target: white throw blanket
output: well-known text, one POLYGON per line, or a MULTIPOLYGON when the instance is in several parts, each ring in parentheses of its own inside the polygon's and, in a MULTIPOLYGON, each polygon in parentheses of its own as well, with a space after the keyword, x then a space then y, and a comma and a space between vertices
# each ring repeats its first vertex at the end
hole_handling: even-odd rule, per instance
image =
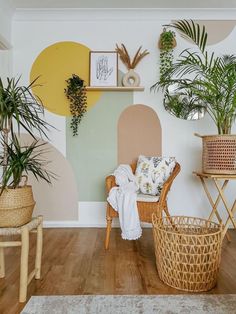
POLYGON ((113 187, 110 191, 107 200, 111 205, 119 214, 119 219, 122 232, 121 236, 123 239, 132 240, 138 239, 142 233, 137 206, 137 198, 138 184, 137 184, 131 168, 129 165, 120 165, 114 172, 116 183, 119 187, 113 187))

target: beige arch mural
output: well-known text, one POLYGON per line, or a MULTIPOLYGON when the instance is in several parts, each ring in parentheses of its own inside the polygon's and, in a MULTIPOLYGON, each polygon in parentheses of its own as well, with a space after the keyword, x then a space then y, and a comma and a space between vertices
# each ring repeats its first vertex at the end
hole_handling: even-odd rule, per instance
POLYGON ((194 22, 195 22, 202 26, 205 25, 208 35, 208 44, 211 45, 217 44, 227 38, 233 30, 236 24, 236 20, 194 20, 194 22))
MULTIPOLYGON (((48 151, 45 155, 45 159, 52 162, 48 164, 47 169, 57 174, 58 178, 57 180, 53 180, 53 184, 49 185, 43 181, 37 182, 37 180, 32 176, 29 177, 29 183, 33 186, 33 190, 34 196, 36 203, 36 209, 33 215, 42 214, 45 221, 53 221, 74 220, 78 220, 78 202, 77 187, 74 175, 71 167, 69 163, 65 158, 55 147, 48 143, 45 147, 48 151)), ((27 145, 32 143, 32 137, 26 134, 22 134, 20 140, 22 144, 27 145)))
POLYGON ((138 104, 136 105, 132 105, 125 109, 120 116, 118 123, 118 164, 122 163, 129 164, 137 160, 137 157, 142 154, 148 156, 162 156, 162 134, 161 125, 158 117, 155 111, 151 108, 145 105, 138 104))

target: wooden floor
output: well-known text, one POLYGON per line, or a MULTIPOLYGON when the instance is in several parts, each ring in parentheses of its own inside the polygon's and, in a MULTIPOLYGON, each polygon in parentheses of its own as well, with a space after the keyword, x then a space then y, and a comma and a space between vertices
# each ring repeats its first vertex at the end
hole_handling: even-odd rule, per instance
MULTIPOLYGON (((44 244, 43 257, 42 280, 33 280, 28 289, 28 299, 32 295, 69 295, 92 294, 181 294, 184 292, 176 290, 165 285, 160 281, 156 270, 152 234, 151 229, 144 229, 142 238, 137 241, 125 241, 120 238, 120 229, 113 229, 111 235, 110 250, 105 252, 103 245, 105 234, 105 229, 93 229, 89 228, 75 229, 48 229, 44 230, 44 244)), ((20 313, 24 305, 18 303, 20 249, 11 248, 6 250, 6 275, 5 279, 0 279, 0 314, 20 313)), ((232 238, 231 244, 224 240, 221 267, 217 287, 208 293, 222 294, 236 293, 236 231, 230 231, 232 238)), ((31 235, 30 266, 33 269, 35 245, 35 235, 31 235)))

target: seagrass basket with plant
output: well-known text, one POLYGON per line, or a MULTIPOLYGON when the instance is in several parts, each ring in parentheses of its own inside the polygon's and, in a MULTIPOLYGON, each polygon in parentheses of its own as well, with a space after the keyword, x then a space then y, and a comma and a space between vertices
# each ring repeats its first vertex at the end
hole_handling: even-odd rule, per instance
POLYGON ((184 49, 180 54, 176 61, 172 63, 160 77, 159 81, 153 85, 154 89, 162 88, 169 103, 176 98, 180 97, 186 101, 181 105, 189 108, 191 113, 194 104, 196 110, 207 112, 212 119, 217 128, 218 134, 201 136, 203 143, 203 153, 202 157, 203 161, 202 167, 204 172, 208 173, 223 174, 236 174, 236 135, 230 133, 236 117, 236 55, 232 54, 227 54, 218 56, 213 52, 207 51, 207 43, 208 35, 205 28, 194 21, 180 20, 168 26, 178 31, 181 35, 194 45, 190 48, 184 49), (175 85, 175 92, 170 95, 169 90, 175 85))
POLYGON ((46 135, 49 125, 43 119, 44 110, 42 104, 38 98, 32 94, 31 89, 33 83, 28 86, 19 86, 19 79, 12 78, 8 80, 5 88, 0 78, 0 127, 1 143, 2 147, 0 157, 0 163, 2 174, 0 192, 0 227, 15 227, 23 225, 30 221, 35 204, 31 185, 27 185, 27 176, 31 173, 37 180, 41 179, 50 184, 54 174, 46 170, 46 166, 47 162, 43 159, 43 155, 46 151, 45 142, 41 142, 35 138, 35 131, 39 136, 46 135), (31 144, 22 146, 18 138, 22 129, 32 136, 33 140, 31 144))

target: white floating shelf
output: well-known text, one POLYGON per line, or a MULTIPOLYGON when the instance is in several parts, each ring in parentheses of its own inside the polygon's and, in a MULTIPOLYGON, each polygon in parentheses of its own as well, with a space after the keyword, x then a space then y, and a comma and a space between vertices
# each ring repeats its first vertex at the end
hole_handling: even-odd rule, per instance
POLYGON ((88 91, 125 91, 123 92, 128 91, 144 91, 144 87, 139 86, 137 87, 125 87, 121 86, 113 87, 101 87, 87 86, 86 89, 88 91))

